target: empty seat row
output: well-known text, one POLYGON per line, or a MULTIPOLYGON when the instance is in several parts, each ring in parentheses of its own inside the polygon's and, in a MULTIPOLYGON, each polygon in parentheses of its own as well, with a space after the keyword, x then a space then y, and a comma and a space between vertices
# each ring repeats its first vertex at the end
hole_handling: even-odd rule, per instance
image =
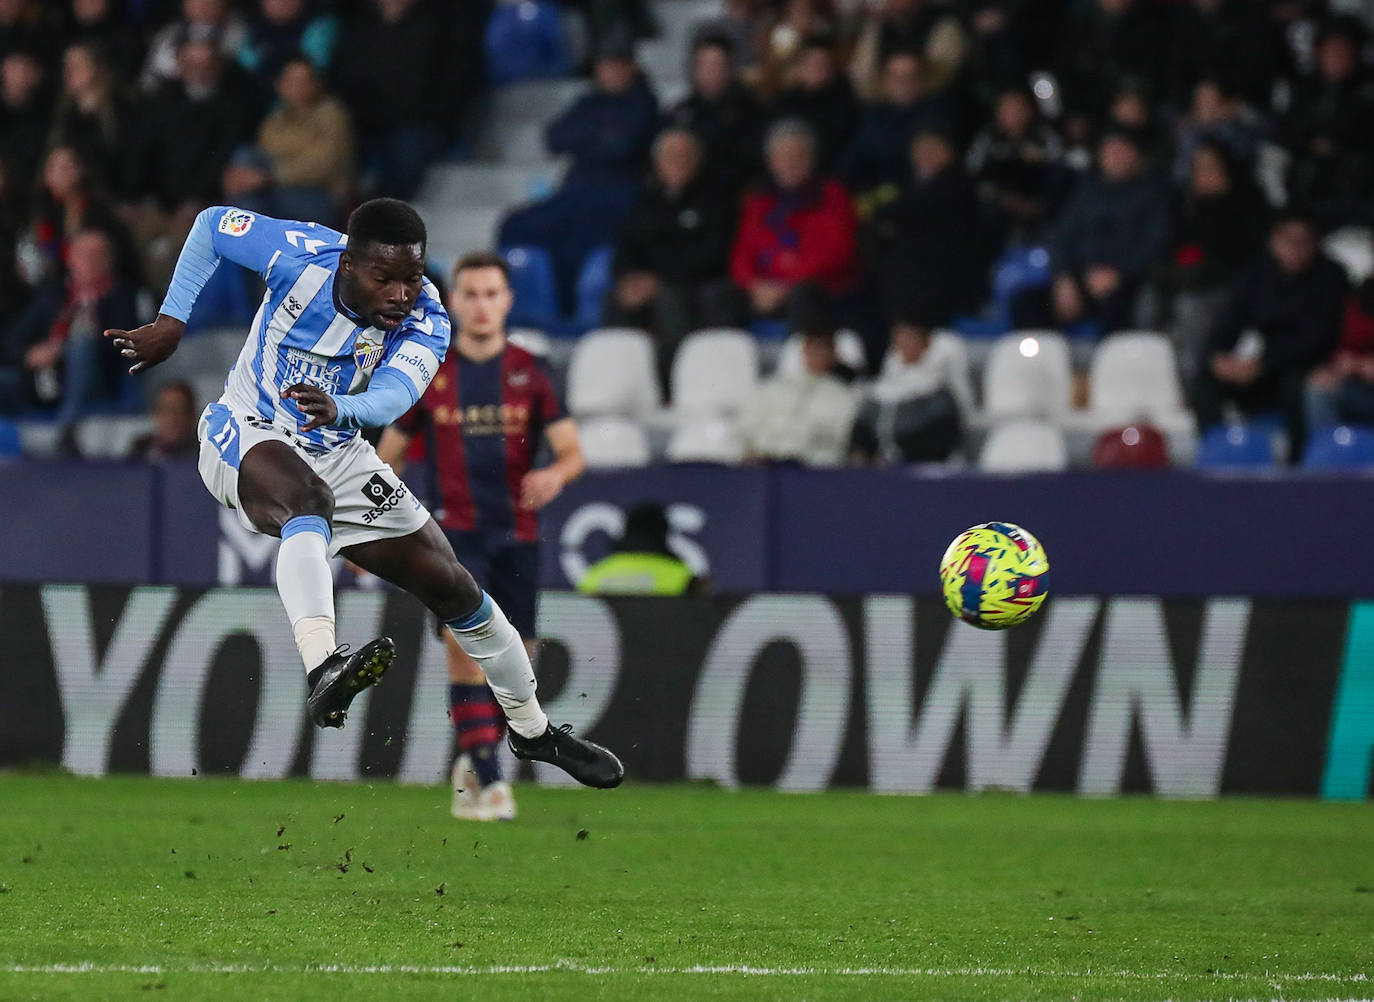
MULTIPOLYGON (((611 416, 591 418, 579 423, 579 435, 586 463, 593 469, 609 469, 647 466, 652 460, 653 451, 648 431, 643 424, 628 418, 611 416)), ((745 455, 744 441, 733 421, 720 417, 705 417, 680 424, 671 434, 665 452, 667 460, 674 463, 709 463, 734 464, 743 460, 745 455)))
MULTIPOLYGON (((1023 332, 1000 338, 992 348, 983 375, 983 409, 990 424, 1016 418, 1040 419, 1055 423, 1084 422, 1098 430, 1134 422, 1148 422, 1167 432, 1191 432, 1195 421, 1185 405, 1172 344, 1165 336, 1147 331, 1112 334, 1098 346, 1091 363, 1091 388, 1087 413, 1073 413, 1073 373, 1066 339, 1056 332, 1023 332)), ((647 416, 662 407, 652 340, 641 331, 623 327, 588 332, 572 349, 567 391, 570 410, 577 415, 647 416)), ((682 414, 737 414, 752 396, 760 374, 758 342, 746 331, 721 329, 697 332, 684 340, 675 357, 671 375, 674 410, 682 414)), ((837 349, 846 364, 864 366, 862 340, 846 330, 837 337, 837 349)), ((785 344, 777 364, 783 373, 801 369, 800 346, 794 337, 785 344)), ((960 365, 967 369, 967 355, 960 351, 960 365)))

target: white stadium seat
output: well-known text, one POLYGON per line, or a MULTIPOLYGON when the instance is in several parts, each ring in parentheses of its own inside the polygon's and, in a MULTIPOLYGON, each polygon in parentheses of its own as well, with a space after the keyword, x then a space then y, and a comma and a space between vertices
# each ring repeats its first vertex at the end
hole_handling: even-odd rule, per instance
POLYGON ((745 450, 743 440, 734 424, 723 418, 700 417, 687 421, 675 431, 667 446, 667 458, 673 463, 690 463, 694 462, 732 464, 740 462, 743 458, 745 450))
POLYGON ((527 328, 518 328, 510 331, 508 335, 509 342, 540 358, 545 359, 549 358, 552 353, 552 344, 548 335, 538 330, 527 328))
POLYGON ((1185 409, 1174 346, 1165 335, 1151 332, 1119 332, 1106 337, 1096 348, 1091 365, 1090 409, 1096 414, 1115 422, 1126 423, 1143 419, 1166 421, 1185 409))
POLYGON ((1352 285, 1357 285, 1374 273, 1374 234, 1369 229, 1360 227, 1346 227, 1330 233, 1322 242, 1323 250, 1345 269, 1352 285))
POLYGON ((1065 470, 1068 466, 1068 452, 1063 432, 1056 426, 1048 422, 1035 420, 1011 420, 995 426, 985 441, 981 452, 979 466, 984 472, 1007 473, 1049 472, 1065 470))
MULTIPOLYGON (((843 329, 836 332, 835 342, 836 352, 840 362, 861 375, 867 368, 866 352, 861 337, 851 330, 843 329)), ((802 334, 793 332, 785 341, 777 362, 777 372, 781 375, 796 375, 802 373, 804 366, 802 355, 802 334)))
POLYGON ((599 417, 580 422, 578 428, 579 438, 587 465, 594 469, 641 467, 648 465, 651 457, 650 443, 645 428, 630 420, 614 417, 599 417))
POLYGON ((1008 334, 998 339, 991 350, 984 373, 983 386, 983 407, 991 419, 1031 417, 1061 420, 1070 408, 1072 388, 1071 365, 1068 345, 1060 333, 1049 331, 1022 331, 1008 334))
POLYGON ((673 360, 671 378, 673 409, 681 414, 731 414, 739 412, 753 396, 758 381, 759 353, 755 338, 746 331, 730 329, 711 329, 689 334, 679 346, 673 360))
POLYGON ((578 341, 572 353, 567 380, 567 400, 570 412, 576 416, 607 416, 640 417, 657 410, 661 405, 654 350, 650 337, 642 331, 628 328, 607 328, 589 332, 578 341))

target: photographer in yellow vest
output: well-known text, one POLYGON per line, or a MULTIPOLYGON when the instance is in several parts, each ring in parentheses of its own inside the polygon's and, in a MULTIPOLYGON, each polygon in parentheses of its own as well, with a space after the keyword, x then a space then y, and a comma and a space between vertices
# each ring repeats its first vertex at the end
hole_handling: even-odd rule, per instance
POLYGON ((578 590, 584 594, 669 596, 698 593, 704 584, 668 546, 669 523, 663 505, 644 502, 627 513, 623 536, 615 543, 610 555, 590 567, 578 585, 578 590))

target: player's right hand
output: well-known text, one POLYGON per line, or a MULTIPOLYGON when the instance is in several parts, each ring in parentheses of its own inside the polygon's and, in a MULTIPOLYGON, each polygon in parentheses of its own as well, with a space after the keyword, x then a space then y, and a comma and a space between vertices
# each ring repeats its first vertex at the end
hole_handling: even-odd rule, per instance
POLYGON ((104 331, 104 336, 113 339, 113 344, 125 359, 133 363, 128 371, 134 375, 160 363, 173 354, 179 344, 185 328, 185 323, 165 314, 159 314, 155 321, 130 331, 112 329, 104 331))

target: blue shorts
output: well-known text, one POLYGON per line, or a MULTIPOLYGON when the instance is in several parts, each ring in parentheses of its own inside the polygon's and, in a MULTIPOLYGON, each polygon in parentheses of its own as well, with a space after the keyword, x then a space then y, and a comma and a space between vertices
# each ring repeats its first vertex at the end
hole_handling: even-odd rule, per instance
POLYGON ((536 639, 536 606, 539 577, 539 543, 512 541, 479 531, 444 529, 444 533, 461 563, 502 610, 521 637, 529 640, 536 639))

